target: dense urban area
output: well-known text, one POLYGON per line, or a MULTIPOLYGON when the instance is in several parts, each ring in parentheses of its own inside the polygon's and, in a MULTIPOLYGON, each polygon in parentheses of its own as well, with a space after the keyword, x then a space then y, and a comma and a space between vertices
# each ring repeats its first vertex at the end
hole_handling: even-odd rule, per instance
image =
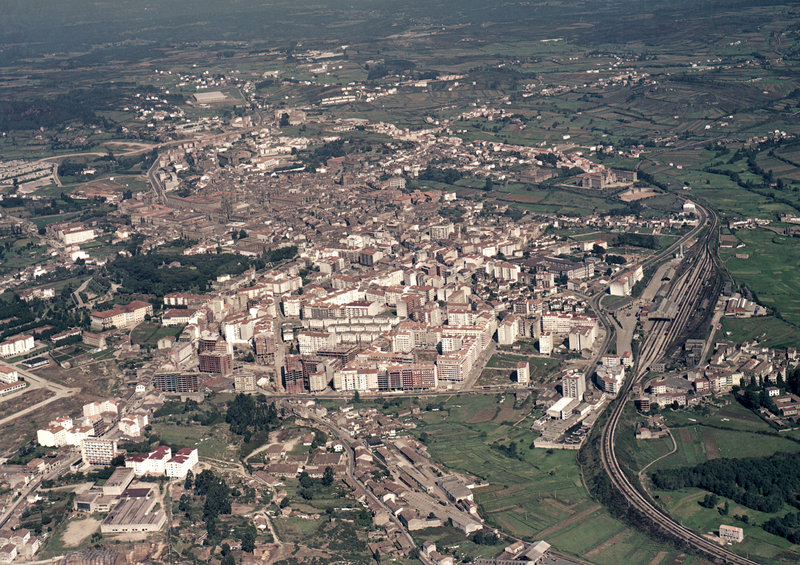
POLYGON ((29 1, 0 27, 0 561, 62 564, 177 563, 401 563, 410 565, 787 564, 800 561, 800 145, 800 7, 790 2, 516 2, 442 1, 266 2, 85 3, 29 1))

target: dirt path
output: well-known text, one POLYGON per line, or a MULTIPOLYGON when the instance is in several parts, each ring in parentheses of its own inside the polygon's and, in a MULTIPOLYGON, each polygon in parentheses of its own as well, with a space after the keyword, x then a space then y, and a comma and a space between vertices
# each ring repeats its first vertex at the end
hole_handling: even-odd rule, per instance
MULTIPOLYGON (((673 447, 671 451, 655 459, 646 465, 639 473, 640 482, 643 475, 647 469, 655 463, 668 456, 674 454, 677 450, 677 444, 673 435, 670 430, 666 430, 669 436, 673 443, 673 447)), ((681 429, 681 433, 685 430, 681 429)))
POLYGON ((648 565, 658 565, 665 559, 669 552, 661 551, 650 561, 648 565))
POLYGON ((594 505, 548 528, 537 534, 537 538, 547 538, 552 534, 592 514, 600 509, 601 505, 594 505))
POLYGON ((625 529, 586 553, 585 557, 590 559, 595 557, 604 551, 608 548, 617 543, 623 537, 628 534, 630 530, 626 527, 625 529))

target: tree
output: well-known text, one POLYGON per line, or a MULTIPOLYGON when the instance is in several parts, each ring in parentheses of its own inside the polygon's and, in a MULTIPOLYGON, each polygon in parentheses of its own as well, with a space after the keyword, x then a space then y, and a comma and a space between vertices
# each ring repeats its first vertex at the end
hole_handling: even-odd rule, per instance
POLYGON ((255 548, 256 532, 255 528, 251 523, 247 528, 242 536, 241 543, 241 548, 243 552, 249 553, 253 553, 255 548))
POLYGON ((239 232, 238 237, 239 239, 243 239, 248 237, 248 233, 243 229, 242 228, 239 232))
POLYGON ((332 467, 326 466, 323 476, 321 480, 322 485, 329 486, 333 483, 334 479, 334 473, 332 467))
POLYGON ((187 475, 184 483, 184 487, 187 491, 188 490, 192 489, 194 476, 192 472, 188 470, 187 475))
POLYGON ((125 462, 125 459, 124 454, 120 454, 112 459, 111 462, 111 466, 115 467, 119 467, 124 466, 125 462))
POLYGON ((281 115, 279 123, 279 127, 286 127, 290 125, 290 117, 288 113, 285 112, 281 115))

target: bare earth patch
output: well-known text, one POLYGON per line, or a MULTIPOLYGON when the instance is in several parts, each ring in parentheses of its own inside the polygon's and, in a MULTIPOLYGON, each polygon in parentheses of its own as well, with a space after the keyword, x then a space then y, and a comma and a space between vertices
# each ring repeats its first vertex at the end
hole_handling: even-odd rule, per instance
POLYGON ((650 561, 649 565, 659 565, 665 558, 668 554, 667 552, 663 551, 661 552, 660 552, 650 561))
POLYGON ((473 424, 478 423, 483 423, 491 421, 494 418, 497 411, 496 409, 485 409, 477 412, 467 423, 473 424))
POLYGON ((80 545, 82 541, 88 537, 98 529, 102 521, 94 518, 87 518, 80 520, 71 521, 61 536, 62 543, 66 547, 76 547, 80 545))
POLYGON ((585 557, 589 558, 593 558, 601 553, 618 542, 626 535, 629 533, 629 529, 626 528, 605 542, 599 545, 585 554, 585 557))
POLYGON ((506 401, 503 405, 501 409, 494 419, 494 421, 498 423, 502 423, 506 421, 513 421, 514 417, 514 407, 513 402, 506 401))
POLYGON ((722 455, 720 450, 717 444, 716 438, 712 432, 705 435, 705 447, 707 456, 709 459, 713 459, 720 458, 722 455))
POLYGON ((550 527, 544 530, 538 534, 538 537, 546 537, 576 522, 585 518, 599 510, 602 507, 598 505, 594 505, 550 527))

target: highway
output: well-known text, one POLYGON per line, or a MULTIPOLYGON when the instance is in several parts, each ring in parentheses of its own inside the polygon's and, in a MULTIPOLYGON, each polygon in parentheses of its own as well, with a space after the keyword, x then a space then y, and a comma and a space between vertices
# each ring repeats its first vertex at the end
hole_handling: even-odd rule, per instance
POLYGON ((671 320, 654 321, 651 330, 646 336, 641 345, 633 374, 624 387, 602 431, 602 442, 601 453, 603 465, 613 485, 632 507, 662 530, 717 562, 747 565, 754 565, 755 562, 734 553, 723 546, 680 524, 654 504, 633 485, 624 472, 615 454, 615 438, 625 405, 630 400, 632 387, 643 380, 652 365, 660 359, 685 328, 688 321, 696 310, 702 297, 702 289, 715 270, 714 253, 709 246, 718 223, 717 215, 713 211, 697 206, 702 221, 691 234, 697 234, 703 225, 708 225, 707 232, 685 257, 686 270, 673 280, 667 296, 678 306, 677 315, 671 320))

